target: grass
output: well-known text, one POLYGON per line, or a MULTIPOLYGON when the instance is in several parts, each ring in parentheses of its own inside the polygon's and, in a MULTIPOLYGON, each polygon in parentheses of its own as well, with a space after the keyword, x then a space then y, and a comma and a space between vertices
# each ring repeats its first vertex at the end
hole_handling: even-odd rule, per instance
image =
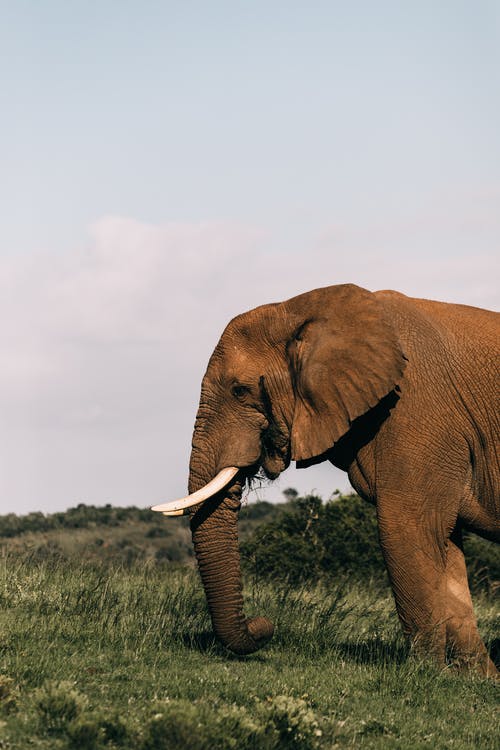
MULTIPOLYGON (((194 570, 141 563, 128 567, 57 559, 38 562, 26 557, 12 554, 2 557, 0 573, 0 748, 136 748, 140 750, 179 748, 207 749, 368 747, 373 748, 498 748, 498 690, 491 681, 455 675, 451 670, 440 671, 408 659, 389 590, 376 583, 361 586, 344 580, 326 589, 320 585, 295 589, 255 583, 246 592, 247 614, 266 614, 276 623, 276 636, 264 650, 243 659, 230 654, 213 639, 201 585, 194 570)), ((475 599, 481 631, 486 640, 492 643, 499 616, 492 600, 485 595, 475 599)))

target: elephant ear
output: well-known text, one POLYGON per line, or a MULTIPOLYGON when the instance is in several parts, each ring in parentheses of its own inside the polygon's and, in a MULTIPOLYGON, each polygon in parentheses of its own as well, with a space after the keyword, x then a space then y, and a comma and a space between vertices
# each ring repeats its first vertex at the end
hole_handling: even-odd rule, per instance
POLYGON ((287 348, 292 379, 295 387, 295 405, 291 435, 292 460, 302 461, 321 455, 332 447, 350 428, 353 421, 373 407, 399 383, 405 364, 405 359, 393 326, 386 317, 384 308, 373 293, 353 285, 339 285, 316 290, 290 300, 286 305, 299 324, 287 348))

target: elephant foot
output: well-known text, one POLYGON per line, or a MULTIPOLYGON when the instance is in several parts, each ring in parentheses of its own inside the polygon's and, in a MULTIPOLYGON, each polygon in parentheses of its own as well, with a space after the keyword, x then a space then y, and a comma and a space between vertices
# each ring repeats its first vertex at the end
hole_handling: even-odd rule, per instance
POLYGON ((477 675, 479 677, 496 680, 500 680, 500 673, 492 660, 487 653, 478 655, 456 655, 451 662, 451 668, 458 673, 463 674, 477 675))

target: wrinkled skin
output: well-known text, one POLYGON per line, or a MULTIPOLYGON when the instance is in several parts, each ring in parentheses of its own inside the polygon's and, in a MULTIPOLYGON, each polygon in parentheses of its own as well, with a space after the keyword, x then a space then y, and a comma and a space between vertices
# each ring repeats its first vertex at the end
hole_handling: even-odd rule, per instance
POLYGON ((263 617, 246 620, 243 609, 237 526, 242 484, 260 468, 273 479, 295 459, 300 467, 326 459, 347 472, 352 486, 363 498, 376 504, 380 539, 402 627, 416 650, 444 664, 446 647, 450 648, 458 665, 491 675, 497 672, 479 635, 469 590, 460 536, 465 528, 493 540, 500 541, 498 423, 495 411, 495 349, 498 345, 498 315, 478 308, 412 299, 391 290, 372 293, 350 284, 315 290, 282 303, 266 305, 234 318, 225 330, 211 358, 203 382, 191 453, 189 491, 193 493, 228 465, 241 468, 234 484, 203 504, 191 518, 193 540, 215 632, 230 649, 242 655, 257 650, 272 636, 273 625, 263 617))

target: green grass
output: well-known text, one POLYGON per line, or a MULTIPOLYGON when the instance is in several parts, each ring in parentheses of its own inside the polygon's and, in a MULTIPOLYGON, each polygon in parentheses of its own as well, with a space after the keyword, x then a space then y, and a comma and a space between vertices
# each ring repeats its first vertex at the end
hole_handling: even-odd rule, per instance
MULTIPOLYGON (((78 563, 73 560, 37 562, 18 555, 4 555, 0 569, 0 748, 135 748, 142 750, 170 748, 303 748, 363 747, 376 748, 498 748, 498 693, 492 681, 455 675, 451 670, 441 671, 408 659, 389 590, 377 583, 353 584, 344 580, 325 588, 320 585, 296 589, 254 583, 246 592, 247 614, 267 614, 276 624, 276 636, 264 650, 243 659, 230 654, 213 639, 201 585, 194 570, 144 564, 124 568, 102 563, 78 563)), ((483 595, 475 598, 481 631, 487 641, 493 641, 499 613, 492 600, 483 595)))

